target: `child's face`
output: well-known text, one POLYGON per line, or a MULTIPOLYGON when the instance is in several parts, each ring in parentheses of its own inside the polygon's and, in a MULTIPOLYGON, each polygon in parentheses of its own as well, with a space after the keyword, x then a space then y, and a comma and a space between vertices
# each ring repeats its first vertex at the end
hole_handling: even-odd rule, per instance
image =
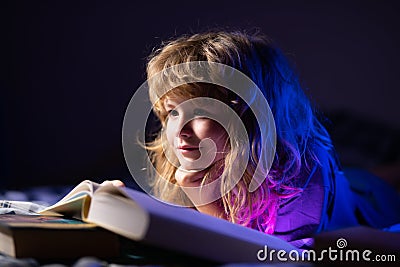
POLYGON ((224 158, 228 150, 227 145, 228 135, 224 128, 214 119, 218 119, 221 115, 221 110, 215 105, 207 105, 195 98, 191 99, 185 99, 167 98, 164 102, 165 110, 169 113, 166 123, 166 134, 169 145, 178 159, 181 167, 187 170, 197 170, 204 169, 216 162, 224 158))

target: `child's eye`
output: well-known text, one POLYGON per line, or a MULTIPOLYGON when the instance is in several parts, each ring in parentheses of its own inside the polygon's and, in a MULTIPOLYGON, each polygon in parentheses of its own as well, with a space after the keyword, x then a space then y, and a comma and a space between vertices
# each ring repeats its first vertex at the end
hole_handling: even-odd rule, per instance
POLYGON ((193 112, 194 116, 207 116, 209 114, 206 110, 202 109, 195 109, 193 112))
POLYGON ((168 116, 173 117, 175 117, 179 115, 178 111, 177 111, 173 109, 168 111, 168 116))

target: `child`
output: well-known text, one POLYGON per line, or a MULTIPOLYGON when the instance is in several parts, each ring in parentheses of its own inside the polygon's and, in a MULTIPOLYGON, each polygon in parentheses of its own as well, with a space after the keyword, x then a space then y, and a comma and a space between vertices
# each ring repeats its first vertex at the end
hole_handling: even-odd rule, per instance
MULTIPOLYGON (((181 37, 166 43, 151 55, 147 67, 150 97, 154 111, 161 123, 162 129, 151 143, 146 144, 156 172, 154 176, 154 194, 159 198, 166 201, 193 206, 202 212, 270 234, 278 236, 300 247, 309 242, 311 235, 323 230, 366 224, 376 227, 384 227, 400 221, 398 196, 392 194, 391 200, 396 207, 388 211, 379 199, 374 209, 370 208, 361 193, 354 194, 337 161, 330 137, 300 86, 297 76, 284 56, 269 39, 259 33, 212 31, 204 33, 181 37), (196 63, 224 64, 219 66, 229 66, 250 78, 266 99, 273 117, 260 122, 257 111, 250 102, 260 98, 254 88, 245 88, 240 92, 231 90, 219 84, 198 81, 194 82, 187 77, 199 75, 192 67, 172 68, 181 64, 196 63), (271 162, 265 164, 265 154, 272 150, 273 156, 271 162), (252 180, 261 177, 255 190, 250 190, 252 180), (243 126, 246 134, 239 137, 235 134, 243 126), (265 125, 274 120, 276 129, 270 126, 265 125), (240 119, 240 123, 231 122, 234 116, 240 119), (262 138, 266 131, 267 137, 262 138)), ((368 174, 365 179, 381 185, 375 178, 368 174)), ((270 111, 266 109, 260 112, 266 114, 270 111)))

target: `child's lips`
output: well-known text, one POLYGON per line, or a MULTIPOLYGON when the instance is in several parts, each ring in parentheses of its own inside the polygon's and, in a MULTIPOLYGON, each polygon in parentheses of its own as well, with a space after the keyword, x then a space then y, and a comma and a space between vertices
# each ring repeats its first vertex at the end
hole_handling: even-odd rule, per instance
POLYGON ((178 146, 177 148, 183 155, 188 154, 192 154, 190 153, 196 152, 196 154, 199 150, 199 147, 197 146, 178 146))
POLYGON ((197 146, 178 146, 178 149, 181 150, 193 151, 194 150, 199 150, 199 147, 197 146))

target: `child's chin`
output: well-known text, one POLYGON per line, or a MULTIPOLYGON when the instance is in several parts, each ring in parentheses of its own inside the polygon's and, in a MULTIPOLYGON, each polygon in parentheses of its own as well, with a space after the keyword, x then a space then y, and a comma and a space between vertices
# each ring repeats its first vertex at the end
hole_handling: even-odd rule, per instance
MULTIPOLYGON (((179 166, 183 169, 188 170, 195 170, 197 171, 202 170, 208 167, 209 166, 201 166, 201 164, 196 164, 192 162, 189 162, 189 160, 184 162, 181 162, 181 166, 179 166)), ((194 161, 193 159, 192 161, 194 161)))

